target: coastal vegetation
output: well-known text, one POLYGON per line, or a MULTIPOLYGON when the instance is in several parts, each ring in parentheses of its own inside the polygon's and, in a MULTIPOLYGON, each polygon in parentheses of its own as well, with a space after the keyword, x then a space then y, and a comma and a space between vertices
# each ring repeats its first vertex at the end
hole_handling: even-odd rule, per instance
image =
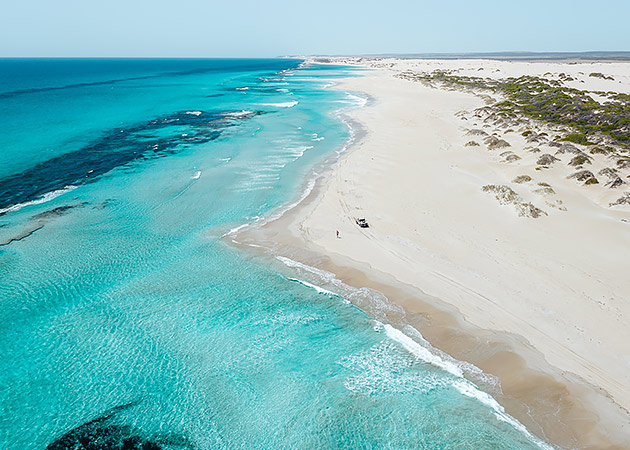
POLYGON ((531 181, 532 179, 530 176, 526 175, 519 175, 521 176, 517 176, 513 181, 515 183, 521 184, 524 183, 531 181))
MULTIPOLYGON (((581 90, 565 84, 579 82, 578 78, 565 74, 546 74, 540 77, 528 75, 505 78, 489 78, 461 75, 459 71, 438 69, 431 72, 401 72, 395 76, 407 80, 421 82, 429 87, 473 93, 484 100, 485 105, 467 113, 462 111, 457 114, 463 120, 470 120, 472 127, 467 129, 466 135, 478 139, 464 144, 469 147, 478 146, 480 139, 488 150, 504 149, 499 156, 501 162, 519 164, 522 157, 534 164, 535 170, 565 177, 577 181, 580 186, 602 185, 612 190, 628 185, 630 162, 630 95, 624 93, 581 90), (523 154, 507 151, 513 145, 501 138, 511 133, 519 133, 510 139, 516 147, 536 155, 533 160, 523 154), (520 143, 524 138, 525 146, 520 143)), ((547 214, 521 198, 507 185, 485 185, 482 190, 494 193, 501 204, 513 204, 520 216, 539 217, 547 214)), ((550 186, 541 184, 530 192, 547 197, 557 194, 550 186)), ((601 204, 610 207, 630 204, 630 193, 625 192, 616 202, 601 204)), ((548 200, 544 201, 548 206, 566 211, 560 199, 548 200)), ((530 175, 520 175, 512 181, 515 185, 531 182, 530 175)), ((587 76, 609 81, 614 80, 611 76, 594 72, 587 76)))
POLYGON ((538 208, 529 202, 525 202, 515 191, 508 186, 504 185, 486 185, 482 187, 482 191, 494 194, 495 198, 503 205, 514 205, 518 215, 526 217, 536 218, 547 215, 546 212, 538 208))
MULTIPOLYGON (((469 89, 481 93, 490 93, 498 96, 500 100, 489 106, 499 116, 505 119, 514 119, 520 116, 525 116, 546 123, 564 127, 567 133, 559 140, 585 145, 601 144, 618 146, 625 149, 630 149, 630 95, 598 91, 592 93, 606 100, 602 103, 595 100, 589 92, 561 85, 561 81, 525 75, 517 78, 495 79, 455 75, 447 71, 437 70, 430 73, 402 72, 399 77, 445 87, 469 89)), ((530 137, 534 134, 525 131, 523 137, 530 137)), ((598 77, 603 74, 590 74, 598 77)))
POLYGON ((599 182, 595 176, 591 171, 587 170, 582 170, 571 175, 567 178, 573 179, 577 179, 575 180, 582 182, 586 185, 598 184, 599 182))
POLYGON ((594 72, 589 74, 590 77, 599 78, 607 80, 614 80, 614 78, 610 76, 608 76, 602 73, 596 72, 594 72))

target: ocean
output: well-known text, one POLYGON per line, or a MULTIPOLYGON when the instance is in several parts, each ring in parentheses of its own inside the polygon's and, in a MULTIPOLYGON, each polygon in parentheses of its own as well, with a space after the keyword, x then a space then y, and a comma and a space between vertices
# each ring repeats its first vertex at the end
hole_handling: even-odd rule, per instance
POLYGON ((300 199, 314 167, 341 151, 353 135, 352 125, 343 119, 343 111, 366 104, 362 95, 332 88, 337 78, 362 74, 348 66, 308 65, 293 59, 249 60, 0 59, 0 383, 0 448, 7 450, 62 449, 518 449, 549 448, 503 411, 493 398, 467 379, 467 367, 432 349, 415 329, 399 329, 357 308, 347 297, 367 293, 346 286, 333 293, 312 282, 318 271, 287 259, 252 256, 221 238, 237 227, 263 219, 300 199))

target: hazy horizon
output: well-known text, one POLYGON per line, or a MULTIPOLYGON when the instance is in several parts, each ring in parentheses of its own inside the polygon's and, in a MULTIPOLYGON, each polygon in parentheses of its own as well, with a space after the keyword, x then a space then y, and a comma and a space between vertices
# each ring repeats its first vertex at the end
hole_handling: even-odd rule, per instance
POLYGON ((199 0, 184 0, 176 5, 162 0, 127 3, 121 0, 88 4, 72 0, 63 0, 53 3, 40 0, 4 4, 0 33, 0 57, 170 57, 199 58, 246 57, 259 58, 292 55, 344 55, 527 52, 579 52, 604 51, 621 52, 630 50, 630 36, 626 31, 626 18, 630 16, 630 3, 616 0, 592 6, 590 2, 561 0, 554 2, 533 0, 526 6, 490 1, 472 4, 461 0, 437 5, 395 0, 386 3, 352 0, 342 3, 323 0, 314 5, 298 4, 284 0, 264 4, 250 0, 245 0, 236 4, 212 4, 199 0))
POLYGON ((137 59, 158 60, 197 60, 214 59, 218 60, 263 59, 299 59, 307 57, 318 58, 352 57, 357 58, 392 58, 450 59, 485 59, 508 60, 537 60, 542 59, 555 60, 574 59, 597 60, 630 60, 630 51, 603 51, 549 52, 509 51, 502 52, 470 52, 462 53, 456 52, 434 53, 430 52, 424 53, 390 53, 368 54, 318 54, 262 56, 221 57, 205 56, 196 57, 178 56, 0 56, 0 60, 25 59, 86 59, 105 60, 128 59, 133 60, 137 59))

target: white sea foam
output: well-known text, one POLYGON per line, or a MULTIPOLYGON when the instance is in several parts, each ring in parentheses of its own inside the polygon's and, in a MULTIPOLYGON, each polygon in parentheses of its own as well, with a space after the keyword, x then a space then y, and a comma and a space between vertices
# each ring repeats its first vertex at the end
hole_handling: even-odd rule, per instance
POLYGON ((265 106, 280 107, 284 108, 288 108, 296 106, 299 102, 297 101, 290 101, 292 102, 274 103, 265 103, 261 105, 265 106))
POLYGON ((367 104, 368 98, 366 97, 359 96, 349 92, 346 92, 346 98, 344 102, 350 103, 355 107, 361 108, 365 106, 367 104))
POLYGON ((301 203, 313 190, 317 180, 318 179, 314 178, 309 180, 305 189, 300 197, 294 202, 289 204, 284 207, 277 210, 265 219, 262 223, 268 223, 278 219, 288 211, 292 209, 301 203))
POLYGON ((0 214, 3 214, 17 211, 25 207, 30 206, 41 204, 48 202, 77 188, 79 186, 66 186, 64 188, 49 192, 45 194, 41 197, 37 199, 30 201, 18 204, 13 205, 6 208, 0 209, 0 214))
MULTIPOLYGON (((430 389, 448 384, 452 386, 464 395, 474 398, 492 409, 497 419, 509 424, 542 449, 547 450, 553 450, 553 448, 529 432, 525 426, 505 412, 504 408, 489 394, 479 389, 470 381, 463 377, 465 372, 477 375, 480 370, 471 364, 455 360, 435 349, 424 339, 419 331, 409 325, 404 328, 409 332, 413 330, 414 339, 407 334, 389 324, 385 324, 375 319, 375 331, 384 331, 389 338, 399 344, 408 352, 418 360, 444 370, 455 379, 441 381, 418 379, 416 384, 410 383, 414 380, 407 380, 403 382, 396 380, 397 385, 404 385, 410 388, 424 390, 430 389)), ((337 279, 333 273, 307 265, 283 256, 276 256, 277 260, 282 262, 287 266, 314 275, 325 283, 332 285, 342 293, 338 296, 346 301, 357 296, 370 298, 372 302, 379 301, 376 291, 364 288, 358 289, 350 286, 337 279)), ((352 391, 374 389, 375 380, 368 376, 358 376, 347 380, 346 387, 352 391)), ((312 283, 307 283, 318 290, 323 289, 312 283)), ((380 303, 387 300, 381 295, 380 303)))
POLYGON ((315 314, 311 314, 303 315, 295 313, 290 313, 286 314, 281 311, 272 316, 264 319, 259 322, 264 324, 266 323, 288 325, 305 325, 317 321, 321 320, 321 316, 315 314))
POLYGON ((192 115, 199 116, 202 114, 202 111, 186 111, 186 114, 192 115))
POLYGON ((298 268, 305 271, 313 274, 317 276, 326 282, 333 282, 333 280, 337 280, 336 276, 332 273, 324 270, 313 267, 291 259, 283 256, 276 256, 276 259, 284 263, 288 267, 294 268, 298 268))
POLYGON ((226 233, 221 236, 224 237, 232 235, 236 233, 242 229, 250 225, 251 224, 247 223, 231 229, 226 233))
POLYGON ((245 86, 247 87, 237 87, 236 90, 240 91, 244 91, 249 90, 249 87, 245 86))
POLYGON ((489 394, 479 389, 471 382, 464 378, 463 370, 455 363, 448 361, 433 353, 399 330, 388 324, 383 325, 387 336, 399 343, 410 353, 418 359, 426 363, 433 365, 442 369, 458 378, 452 382, 452 386, 465 396, 476 399, 493 410, 498 420, 508 423, 541 448, 547 450, 553 450, 553 448, 529 432, 525 426, 505 412, 504 408, 489 394))
POLYGON ((267 190, 273 189, 273 186, 243 186, 235 189, 235 192, 251 192, 267 190))
POLYGON ((353 392, 363 394, 386 393, 408 393, 414 391, 419 391, 425 393, 438 388, 451 388, 448 378, 437 372, 418 372, 409 370, 413 364, 404 351, 391 341, 384 341, 374 345, 368 350, 345 357, 339 362, 342 366, 356 373, 344 380, 344 386, 353 392))
POLYGON ((384 324, 384 329, 388 337, 398 342, 408 351, 418 359, 442 369, 457 377, 463 377, 463 372, 456 364, 446 361, 419 344, 401 331, 388 324, 384 324))
POLYGON ((305 152, 315 147, 311 146, 298 146, 296 147, 287 147, 286 149, 291 157, 292 157, 292 160, 296 160, 302 156, 303 156, 305 152))
POLYGON ((275 90, 278 92, 291 92, 288 89, 284 88, 280 88, 275 90))
POLYGON ((305 286, 313 289, 318 292, 318 293, 336 297, 340 297, 338 294, 306 281, 295 278, 287 278, 291 281, 296 282, 305 286))
MULTIPOLYGON (((485 377, 480 376, 481 370, 471 364, 456 360, 434 348, 424 338, 420 332, 410 325, 406 325, 402 332, 390 325, 386 325, 374 318, 375 329, 386 332, 389 337, 402 345, 405 349, 418 358, 426 362, 441 368, 461 379, 464 373, 469 373, 490 385, 495 385, 496 381, 490 376, 485 377)), ((313 275, 324 283, 333 286, 345 298, 350 299, 360 306, 367 300, 370 311, 373 316, 381 316, 389 313, 397 314, 405 311, 394 305, 390 304, 387 298, 379 292, 368 288, 356 288, 348 285, 337 278, 335 274, 294 260, 284 256, 277 255, 276 258, 288 267, 313 275)))
POLYGON ((531 441, 544 450, 554 450, 553 447, 535 436, 522 424, 517 420, 505 412, 504 408, 490 395, 478 389, 471 383, 463 379, 453 382, 453 386, 462 394, 475 399, 494 410, 496 418, 501 421, 507 423, 522 433, 531 441))
POLYGON ((238 118, 249 115, 254 114, 254 111, 248 110, 242 110, 240 111, 235 111, 229 112, 224 115, 227 117, 234 118, 238 118))

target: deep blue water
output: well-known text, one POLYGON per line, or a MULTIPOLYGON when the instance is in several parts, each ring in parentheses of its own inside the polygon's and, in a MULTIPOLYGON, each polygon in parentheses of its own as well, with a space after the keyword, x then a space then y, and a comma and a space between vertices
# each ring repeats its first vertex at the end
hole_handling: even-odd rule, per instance
POLYGON ((412 329, 400 331, 367 315, 341 297, 296 281, 309 275, 308 270, 295 269, 295 280, 282 274, 276 263, 239 252, 220 239, 228 230, 261 217, 298 198, 310 170, 343 146, 350 132, 336 112, 360 105, 360 95, 325 88, 332 78, 357 74, 344 67, 300 66, 299 60, 0 60, 0 355, 0 448, 10 450, 49 449, 375 449, 524 449, 539 447, 487 397, 461 375, 459 366, 435 355, 432 365, 422 338, 412 329))

